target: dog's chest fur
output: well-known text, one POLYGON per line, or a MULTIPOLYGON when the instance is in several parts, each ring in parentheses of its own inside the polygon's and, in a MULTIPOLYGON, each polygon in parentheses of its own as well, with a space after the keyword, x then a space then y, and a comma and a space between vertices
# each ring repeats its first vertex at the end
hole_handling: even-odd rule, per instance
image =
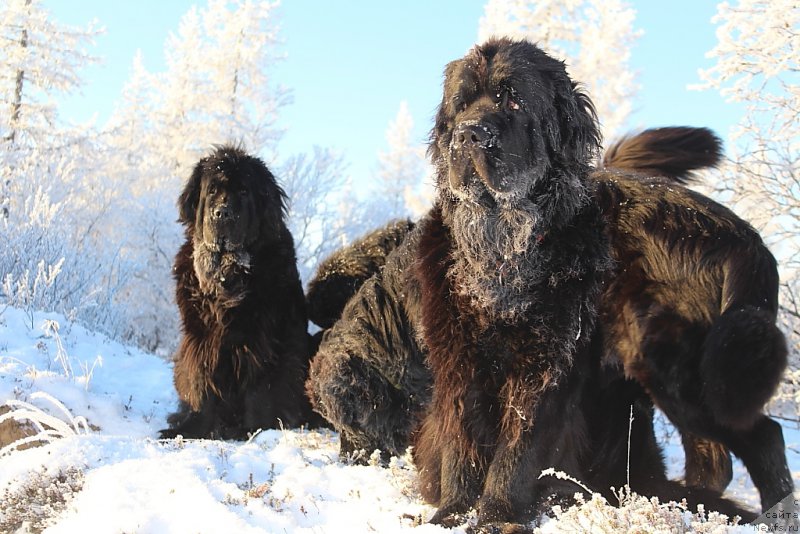
MULTIPOLYGON (((425 225, 419 244, 416 274, 422 290, 422 316, 423 336, 429 351, 429 361, 435 376, 450 377, 463 383, 477 379, 485 385, 493 385, 495 390, 500 388, 510 375, 521 373, 537 375, 546 380, 545 375, 558 372, 550 368, 570 364, 551 354, 543 354, 540 345, 541 339, 549 337, 550 326, 532 310, 516 321, 510 321, 496 316, 491 309, 476 307, 468 295, 460 295, 452 286, 452 279, 449 274, 453 261, 453 255, 458 253, 440 216, 435 214, 425 225)), ((535 301, 537 293, 535 285, 529 289, 529 297, 535 301)))
POLYGON ((434 382, 434 403, 457 406, 456 419, 476 417, 487 418, 495 428, 509 428, 515 436, 531 426, 540 396, 571 371, 575 359, 587 345, 596 314, 594 302, 602 286, 602 276, 610 265, 606 244, 600 235, 601 229, 594 208, 580 215, 569 229, 549 235, 557 252, 541 255, 542 268, 552 274, 531 283, 525 290, 532 303, 525 313, 513 321, 498 316, 489 309, 476 306, 470 298, 455 291, 448 273, 458 251, 439 212, 435 209, 421 229, 415 273, 421 289, 421 325, 434 382), (476 399, 465 406, 464 399, 476 399))

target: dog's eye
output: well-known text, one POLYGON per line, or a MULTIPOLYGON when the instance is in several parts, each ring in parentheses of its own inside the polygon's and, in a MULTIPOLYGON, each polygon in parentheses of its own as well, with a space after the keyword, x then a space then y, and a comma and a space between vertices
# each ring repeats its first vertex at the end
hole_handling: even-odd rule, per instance
POLYGON ((496 97, 496 104, 499 108, 506 109, 513 111, 518 111, 521 107, 519 103, 512 95, 511 91, 504 89, 497 92, 496 97))
POLYGON ((213 195, 217 193, 218 189, 216 184, 211 184, 208 189, 209 194, 213 195))

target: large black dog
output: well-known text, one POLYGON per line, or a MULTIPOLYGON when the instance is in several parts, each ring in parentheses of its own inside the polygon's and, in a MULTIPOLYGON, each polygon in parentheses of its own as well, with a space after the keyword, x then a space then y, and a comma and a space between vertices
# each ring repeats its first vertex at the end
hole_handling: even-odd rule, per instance
POLYGON ((303 384, 307 375, 309 354, 305 301, 297 269, 293 239, 285 223, 285 194, 262 161, 233 146, 222 146, 198 162, 179 199, 179 220, 185 227, 186 239, 175 259, 176 298, 182 319, 183 334, 174 361, 174 378, 181 405, 179 411, 169 417, 170 428, 161 432, 162 437, 211 437, 227 439, 240 439, 260 428, 294 427, 316 419, 303 392, 303 384))
MULTIPOLYGON (((684 202, 683 193, 669 197, 666 183, 654 183, 615 171, 593 171, 589 164, 598 151, 599 137, 590 102, 568 78, 562 65, 531 44, 501 39, 486 43, 447 67, 444 94, 433 131, 430 153, 437 168, 439 193, 436 206, 347 304, 340 319, 328 332, 312 364, 308 390, 316 409, 341 432, 343 453, 378 448, 395 455, 413 441, 424 496, 440 506, 432 520, 449 524, 474 505, 481 525, 524 520, 549 494, 572 492, 553 481, 536 478, 543 468, 556 467, 583 478, 600 491, 625 482, 629 406, 636 411, 631 437, 630 482, 634 489, 668 498, 685 497, 726 513, 753 517, 709 488, 683 488, 665 479, 663 464, 652 430, 651 399, 614 365, 613 331, 603 326, 596 330, 598 312, 610 309, 602 298, 628 298, 623 293, 607 291, 607 283, 626 268, 610 261, 620 238, 606 228, 610 220, 624 231, 624 224, 642 224, 638 211, 617 210, 625 215, 614 221, 607 201, 627 202, 614 189, 633 195, 651 195, 651 202, 684 202)), ((658 211, 677 240, 690 238, 692 227, 662 204, 658 211)), ((706 163, 694 153, 695 161, 672 168, 660 161, 661 174, 674 178, 706 163)), ((780 347, 764 359, 773 383, 782 370, 780 347)), ((639 231, 655 240, 664 238, 648 224, 639 231)), ((773 440, 765 446, 783 456, 782 443, 773 440)), ((674 370, 686 362, 679 355, 670 368, 674 370)), ((781 476, 780 465, 764 465, 781 476)), ((690 209, 710 209, 697 202, 690 209)))

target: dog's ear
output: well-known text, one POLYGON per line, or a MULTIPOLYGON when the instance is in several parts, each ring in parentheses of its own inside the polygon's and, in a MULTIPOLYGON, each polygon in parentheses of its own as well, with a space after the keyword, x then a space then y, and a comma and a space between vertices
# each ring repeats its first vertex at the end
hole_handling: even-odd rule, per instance
POLYGON ((589 96, 585 93, 580 85, 574 82, 564 72, 563 79, 560 75, 555 88, 555 105, 558 122, 561 152, 565 157, 567 161, 576 161, 590 165, 599 152, 602 139, 597 119, 595 108, 589 96))
POLYGON ((444 71, 444 78, 442 92, 442 100, 438 107, 435 115, 434 124, 429 136, 429 142, 427 152, 429 158, 432 164, 435 166, 443 155, 440 145, 443 140, 449 146, 450 139, 445 139, 452 130, 455 112, 454 108, 455 102, 448 102, 448 96, 452 94, 448 87, 448 83, 452 76, 460 59, 447 64, 444 71))
POLYGON ((248 160, 250 165, 250 172, 255 173, 256 193, 259 197, 259 201, 263 207, 274 206, 277 202, 281 214, 284 219, 286 218, 288 209, 288 197, 282 187, 278 185, 277 180, 274 175, 263 161, 259 158, 252 156, 248 156, 248 160))
POLYGON ((178 199, 179 217, 179 221, 185 225, 189 226, 194 225, 200 196, 200 192, 202 184, 202 175, 207 158, 202 158, 195 166, 191 175, 178 199))

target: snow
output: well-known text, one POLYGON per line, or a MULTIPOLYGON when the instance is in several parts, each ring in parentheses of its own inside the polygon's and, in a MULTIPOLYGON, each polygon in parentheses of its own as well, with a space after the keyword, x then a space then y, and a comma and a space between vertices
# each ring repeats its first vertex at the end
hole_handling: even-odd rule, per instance
MULTIPOLYGON (((354 465, 338 459, 338 437, 335 432, 294 429, 263 431, 245 443, 204 440, 159 440, 155 438, 177 401, 172 382, 171 365, 162 358, 117 343, 54 314, 28 313, 9 307, 0 313, 0 399, 27 402, 73 425, 69 419, 86 418, 90 426, 88 431, 79 426, 43 446, 0 453, 0 530, 12 528, 22 533, 44 529, 49 533, 94 532, 180 533, 345 532, 415 533, 464 532, 464 528, 447 529, 425 523, 435 509, 423 503, 415 487, 415 472, 408 456, 392 459, 388 467, 354 465), (44 493, 53 494, 57 485, 64 497, 53 504, 42 502, 44 493), (69 478, 72 490, 54 482, 60 474, 69 478), (14 523, 14 513, 26 513, 27 523, 14 523), (62 413, 49 399, 60 401, 72 416, 62 413), (46 488, 34 493, 30 487, 46 488)), ((561 511, 558 520, 545 521, 543 532, 569 531, 570 525, 630 525, 630 517, 591 499, 583 508, 561 511)), ((640 514, 646 531, 656 532, 664 509, 656 507, 656 515, 640 514)), ((749 482, 742 486, 734 482, 734 495, 752 500, 755 495, 749 482)), ((718 527, 701 532, 750 531, 750 527, 718 527)), ((800 464, 796 451, 790 453, 794 469, 800 464)), ((795 431, 787 437, 787 442, 799 441, 795 431)), ((675 456, 674 443, 666 449, 675 456)), ((649 506, 643 499, 637 506, 649 506)))

